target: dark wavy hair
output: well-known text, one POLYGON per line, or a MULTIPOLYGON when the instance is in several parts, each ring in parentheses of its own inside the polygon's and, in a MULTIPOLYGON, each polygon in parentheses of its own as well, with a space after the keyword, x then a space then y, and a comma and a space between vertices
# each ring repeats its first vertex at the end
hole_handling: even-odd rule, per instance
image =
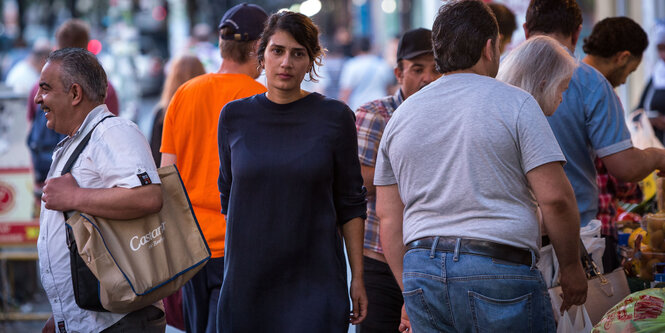
POLYGON ((612 17, 601 20, 594 26, 591 35, 584 39, 583 49, 586 54, 608 58, 619 52, 627 50, 635 57, 641 57, 648 44, 648 38, 646 33, 641 26, 631 19, 626 17, 612 17))
POLYGON ((565 36, 570 36, 574 34, 582 23, 582 12, 575 0, 531 0, 526 15, 526 21, 525 26, 529 33, 540 33, 544 34, 559 33, 565 36))
MULTIPOLYGON (((260 38, 257 54, 259 64, 263 65, 264 61, 264 54, 270 39, 278 29, 288 33, 300 44, 306 48, 310 61, 318 66, 322 66, 322 58, 324 55, 324 50, 319 41, 319 29, 310 18, 305 15, 288 11, 283 11, 271 15, 268 20, 260 38)), ((314 65, 309 69, 309 77, 313 82, 317 82, 315 77, 319 77, 314 65)))
POLYGON ((497 42, 498 34, 498 25, 495 17, 487 5, 480 1, 472 0, 464 0, 462 1, 452 1, 440 7, 432 28, 432 42, 436 67, 440 73, 447 73, 452 71, 471 68, 479 61, 487 40, 492 39, 493 45, 497 42))

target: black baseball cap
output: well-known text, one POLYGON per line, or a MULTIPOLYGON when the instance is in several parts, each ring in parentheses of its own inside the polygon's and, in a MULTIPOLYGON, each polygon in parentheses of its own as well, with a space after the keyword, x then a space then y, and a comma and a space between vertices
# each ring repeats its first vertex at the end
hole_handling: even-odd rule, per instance
POLYGON ((226 40, 247 41, 258 40, 264 28, 265 23, 268 17, 267 13, 259 6, 253 4, 241 3, 241 4, 234 6, 225 13, 218 26, 219 31, 223 28, 230 28, 231 32, 220 37, 226 40))
POLYGON ((432 37, 432 31, 424 28, 417 28, 405 32, 400 39, 397 50, 397 61, 404 59, 412 59, 423 54, 429 53, 433 53, 431 35, 432 37))

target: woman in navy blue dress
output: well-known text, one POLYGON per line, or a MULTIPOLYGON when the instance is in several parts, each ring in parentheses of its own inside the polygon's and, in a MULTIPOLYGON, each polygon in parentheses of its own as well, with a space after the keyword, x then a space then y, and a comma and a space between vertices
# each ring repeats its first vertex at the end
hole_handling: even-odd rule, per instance
POLYGON ((323 52, 318 40, 318 29, 307 16, 291 12, 280 12, 270 17, 259 43, 257 54, 267 78, 267 93, 228 103, 221 112, 218 134, 220 161, 219 186, 223 213, 227 216, 224 277, 218 309, 220 332, 347 332, 349 323, 356 324, 363 320, 367 311, 367 300, 363 283, 362 250, 364 222, 366 211, 365 195, 358 157, 355 123, 352 111, 343 103, 299 88, 304 76, 315 77, 314 64, 319 65, 323 52), (351 313, 347 288, 343 240, 346 244, 352 275, 350 294, 354 309, 351 313))

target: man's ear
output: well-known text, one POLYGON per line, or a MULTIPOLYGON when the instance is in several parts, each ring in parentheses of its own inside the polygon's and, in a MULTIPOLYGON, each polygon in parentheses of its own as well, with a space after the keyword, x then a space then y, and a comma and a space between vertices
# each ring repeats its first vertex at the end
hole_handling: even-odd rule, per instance
POLYGON ((402 84, 403 74, 403 69, 400 69, 399 66, 396 66, 394 69, 394 74, 396 79, 400 85, 402 84))
MULTIPOLYGON (((494 56, 494 49, 495 47, 492 39, 488 39, 484 48, 483 49, 483 56, 489 61, 493 61, 494 56)), ((496 41, 497 43, 499 42, 498 37, 496 41)))
POLYGON ((75 83, 74 83, 70 89, 70 93, 72 98, 72 106, 75 106, 81 103, 83 99, 83 92, 82 88, 79 84, 75 83))
POLYGON ((526 23, 523 23, 523 28, 525 36, 525 39, 528 39, 530 36, 530 34, 527 28, 527 27, 526 23))
POLYGON ((629 62, 631 58, 631 52, 627 50, 623 50, 625 51, 620 51, 616 53, 615 54, 612 58, 613 58, 615 64, 620 67, 625 65, 629 62))

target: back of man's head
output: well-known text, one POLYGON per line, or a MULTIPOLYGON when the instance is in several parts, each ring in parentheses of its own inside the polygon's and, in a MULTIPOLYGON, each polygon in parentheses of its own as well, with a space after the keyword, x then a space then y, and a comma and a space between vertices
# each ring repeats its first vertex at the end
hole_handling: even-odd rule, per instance
POLYGON ((100 104, 104 103, 106 96, 108 83, 106 74, 104 70, 94 54, 84 49, 78 48, 64 48, 51 53, 47 59, 47 63, 56 63, 60 64, 61 74, 61 81, 65 89, 69 89, 75 83, 79 85, 83 91, 85 97, 89 100, 100 104))
POLYGON ((584 39, 583 51, 589 55, 607 58, 614 56, 618 52, 625 51, 629 51, 632 56, 640 58, 648 45, 648 38, 646 33, 641 26, 631 19, 626 17, 611 17, 602 20, 594 26, 591 35, 584 39))
POLYGON ((501 34, 507 38, 511 37, 513 33, 517 28, 516 18, 514 14, 508 7, 503 4, 493 2, 488 4, 490 8, 494 14, 497 20, 500 35, 501 34))
POLYGON ((84 21, 77 19, 70 19, 62 24, 58 29, 56 33, 57 46, 59 49, 68 48, 80 48, 87 49, 90 38, 90 33, 89 26, 84 21))
POLYGON ((255 51, 256 42, 260 37, 268 17, 267 13, 260 6, 246 3, 242 3, 233 7, 226 12, 220 21, 218 27, 220 34, 220 43, 221 55, 224 60, 229 60, 241 64, 247 63, 250 59, 250 55, 255 51))
POLYGON ((496 19, 487 5, 480 1, 473 0, 451 1, 441 6, 433 24, 432 33, 432 41, 435 61, 437 69, 440 73, 444 73, 471 68, 478 62, 488 39, 496 43, 498 35, 498 27, 496 19))
POLYGON ((582 13, 576 1, 574 0, 531 0, 526 15, 525 28, 530 35, 539 34, 560 34, 565 37, 572 36, 579 28, 582 23, 582 13))

